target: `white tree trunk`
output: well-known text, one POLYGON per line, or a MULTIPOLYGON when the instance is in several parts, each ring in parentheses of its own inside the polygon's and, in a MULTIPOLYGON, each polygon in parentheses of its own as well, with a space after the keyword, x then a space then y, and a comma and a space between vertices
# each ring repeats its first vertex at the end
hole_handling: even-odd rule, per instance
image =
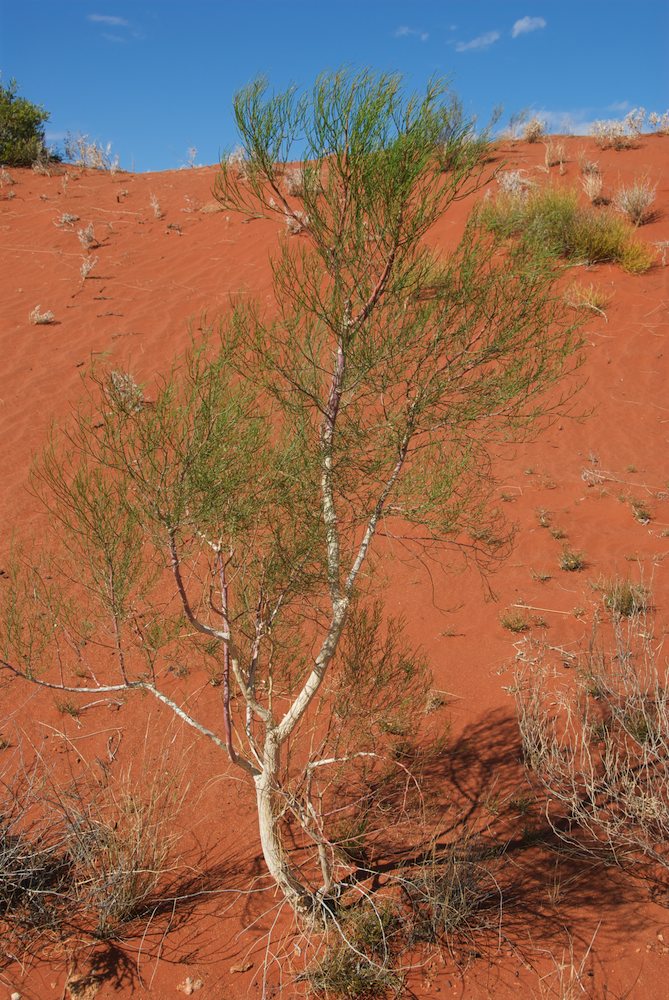
POLYGON ((303 918, 313 916, 314 895, 298 878, 285 857, 279 829, 279 805, 276 792, 279 767, 280 745, 272 734, 267 734, 263 756, 263 767, 261 773, 255 776, 259 831, 263 855, 269 872, 287 901, 298 916, 303 918))

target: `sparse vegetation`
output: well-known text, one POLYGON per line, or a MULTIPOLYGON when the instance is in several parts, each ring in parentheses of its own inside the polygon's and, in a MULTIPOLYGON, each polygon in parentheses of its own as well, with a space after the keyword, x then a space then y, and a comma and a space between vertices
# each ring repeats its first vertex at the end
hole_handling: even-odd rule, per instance
POLYGON ((529 189, 534 186, 533 182, 528 178, 525 171, 521 169, 503 171, 497 174, 497 182, 502 193, 507 196, 515 198, 526 194, 529 189))
POLYGON ((54 223, 57 227, 62 228, 71 227, 81 218, 75 214, 66 212, 61 214, 61 215, 54 223))
POLYGON ((627 579, 616 579, 604 581, 600 586, 605 607, 611 612, 614 617, 624 617, 628 618, 646 612, 649 607, 650 594, 648 588, 641 584, 637 584, 627 579))
POLYGON ((85 134, 73 134, 69 133, 64 140, 65 158, 74 165, 85 168, 106 171, 114 174, 118 170, 119 164, 118 156, 112 156, 112 143, 103 146, 85 134))
POLYGON ((97 265, 98 261, 98 257, 87 257, 82 260, 80 271, 82 282, 88 278, 97 265))
POLYGON ((529 143, 535 143, 542 139, 545 134, 545 122, 537 117, 533 117, 523 126, 522 135, 523 140, 529 143))
POLYGON ((157 197, 154 193, 150 193, 150 205, 153 212, 154 217, 159 220, 164 219, 164 214, 161 208, 159 201, 157 197))
POLYGON ((118 937, 136 918, 145 918, 154 911, 175 862, 175 820, 184 794, 177 781, 144 775, 142 790, 125 775, 118 779, 84 783, 82 779, 60 788, 36 771, 24 775, 20 770, 12 776, 7 769, 2 776, 0 810, 0 960, 6 960, 18 945, 35 954, 67 939, 72 950, 90 947, 94 942, 118 937))
POLYGON ((610 652, 602 649, 597 631, 588 647, 583 668, 576 673, 576 688, 555 684, 547 670, 534 667, 519 678, 517 703, 526 764, 548 798, 547 811, 557 835, 600 857, 621 864, 637 865, 643 859, 665 871, 669 868, 669 695, 650 635, 649 625, 642 614, 614 617, 614 647, 610 652))
POLYGON ((585 560, 583 554, 577 551, 568 548, 564 548, 561 554, 559 564, 561 569, 567 572, 574 572, 579 571, 585 568, 585 560))
POLYGON ((601 205, 608 202, 602 195, 603 187, 603 179, 601 173, 597 172, 592 172, 584 173, 581 179, 581 185, 586 196, 593 205, 601 205))
POLYGON ((77 230, 77 237, 82 247, 86 250, 90 250, 98 248, 101 245, 95 237, 94 226, 92 222, 85 227, 77 230))
POLYGON ((640 226, 650 221, 654 216, 652 206, 655 200, 656 186, 651 185, 647 178, 637 179, 630 185, 619 188, 615 193, 613 199, 613 204, 618 211, 626 215, 635 226, 640 226))
POLYGON ((573 308, 578 309, 589 309, 602 315, 606 318, 605 310, 610 301, 610 294, 600 287, 592 283, 585 285, 578 283, 573 283, 566 291, 565 295, 567 303, 573 308))
POLYGON ((596 143, 602 149, 612 148, 618 150, 628 149, 636 146, 643 127, 645 116, 645 108, 636 108, 631 111, 621 120, 601 120, 593 123, 592 133, 596 143))
POLYGON ((530 624, 526 616, 521 610, 511 608, 500 615, 500 622, 502 627, 514 633, 521 633, 529 630, 530 624))
POLYGON ((485 224, 502 237, 520 239, 521 243, 538 255, 542 253, 580 263, 616 262, 631 273, 640 273, 650 268, 655 260, 652 248, 638 242, 628 224, 611 213, 580 206, 575 192, 552 187, 529 192, 524 197, 502 193, 493 201, 487 200, 482 207, 482 218, 485 224))
POLYGON ((52 311, 48 310, 43 313, 40 311, 41 307, 38 303, 29 315, 29 320, 32 325, 47 325, 55 322, 55 315, 52 311))
POLYGON ((633 499, 631 502, 632 513, 634 517, 640 524, 645 525, 649 523, 652 519, 652 514, 650 509, 645 501, 640 499, 633 499))
POLYGON ((291 168, 284 173, 284 185, 288 194, 292 196, 302 196, 304 193, 304 173, 302 168, 291 168))
POLYGON ((648 123, 655 132, 662 135, 669 134, 669 110, 662 113, 652 112, 648 115, 648 123))
POLYGON ((565 145, 562 141, 550 140, 545 144, 546 149, 545 156, 545 163, 547 170, 554 166, 559 166, 560 173, 564 173, 564 167, 567 157, 565 145))

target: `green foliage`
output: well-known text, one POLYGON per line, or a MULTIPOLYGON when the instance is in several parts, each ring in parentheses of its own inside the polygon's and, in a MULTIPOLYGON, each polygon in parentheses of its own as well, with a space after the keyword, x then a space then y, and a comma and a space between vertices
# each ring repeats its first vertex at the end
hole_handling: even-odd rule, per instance
POLYGON ((650 249, 636 240, 630 226, 612 213, 580 206, 576 192, 557 188, 546 188, 525 193, 501 195, 492 202, 488 201, 482 211, 483 222, 494 232, 505 238, 519 237, 524 245, 538 254, 544 253, 553 257, 563 257, 570 261, 590 264, 613 261, 632 273, 641 273, 649 269, 654 259, 650 249))
MULTIPOLYGON (((50 516, 37 556, 17 558, 2 589, 5 663, 17 673, 49 672, 65 681, 86 676, 84 646, 94 643, 99 653, 91 680, 147 691, 210 739, 267 789, 276 813, 261 825, 269 867, 288 896, 286 852, 277 847, 280 816, 290 811, 323 859, 334 852, 323 825, 333 792, 358 795, 369 763, 386 747, 385 767, 395 775, 419 767, 419 725, 426 699, 426 665, 402 641, 400 628, 369 601, 371 545, 380 529, 437 540, 486 560, 500 549, 491 464, 501 445, 525 437, 567 406, 575 386, 557 386, 578 364, 579 331, 555 287, 555 265, 526 244, 504 247, 474 213, 458 246, 449 253, 433 253, 423 238, 447 208, 480 184, 483 154, 441 84, 431 83, 423 96, 406 96, 397 76, 337 73, 320 77, 311 92, 272 93, 259 81, 237 94, 234 110, 245 151, 223 162, 216 195, 228 209, 285 223, 273 261, 274 301, 266 314, 256 304, 239 305, 146 394, 130 375, 97 372, 93 396, 36 465, 33 482, 50 516), (195 658, 221 683, 224 707, 221 734, 206 728, 164 692, 195 658), (283 164, 301 152, 301 183, 287 190, 283 164), (389 737, 404 730, 414 737, 408 757, 389 737)), ((392 802, 392 781, 365 786, 392 802)))
POLYGON ((33 104, 25 98, 17 96, 17 82, 11 79, 8 86, 0 85, 0 164, 17 167, 29 166, 38 161, 50 158, 44 142, 44 123, 49 119, 49 113, 40 106, 33 104))

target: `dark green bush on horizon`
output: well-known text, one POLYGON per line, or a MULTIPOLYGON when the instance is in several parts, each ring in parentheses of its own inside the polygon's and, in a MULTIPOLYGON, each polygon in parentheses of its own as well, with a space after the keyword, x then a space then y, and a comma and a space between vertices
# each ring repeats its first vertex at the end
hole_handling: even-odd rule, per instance
POLYGON ((49 118, 49 113, 41 107, 17 95, 17 82, 12 79, 6 87, 0 82, 0 164, 17 167, 30 166, 37 161, 52 158, 45 145, 44 124, 49 118))

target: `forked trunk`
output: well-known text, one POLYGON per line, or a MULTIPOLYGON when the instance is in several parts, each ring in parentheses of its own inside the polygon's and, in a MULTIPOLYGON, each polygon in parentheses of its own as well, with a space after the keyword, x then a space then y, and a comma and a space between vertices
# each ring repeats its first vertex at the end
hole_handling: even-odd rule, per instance
POLYGON ((268 734, 264 750, 262 772, 255 777, 259 831, 263 854, 269 872, 288 903, 298 917, 311 919, 314 914, 314 897, 311 891, 299 880, 285 856, 280 834, 279 821, 279 805, 276 791, 279 766, 279 744, 268 734))

